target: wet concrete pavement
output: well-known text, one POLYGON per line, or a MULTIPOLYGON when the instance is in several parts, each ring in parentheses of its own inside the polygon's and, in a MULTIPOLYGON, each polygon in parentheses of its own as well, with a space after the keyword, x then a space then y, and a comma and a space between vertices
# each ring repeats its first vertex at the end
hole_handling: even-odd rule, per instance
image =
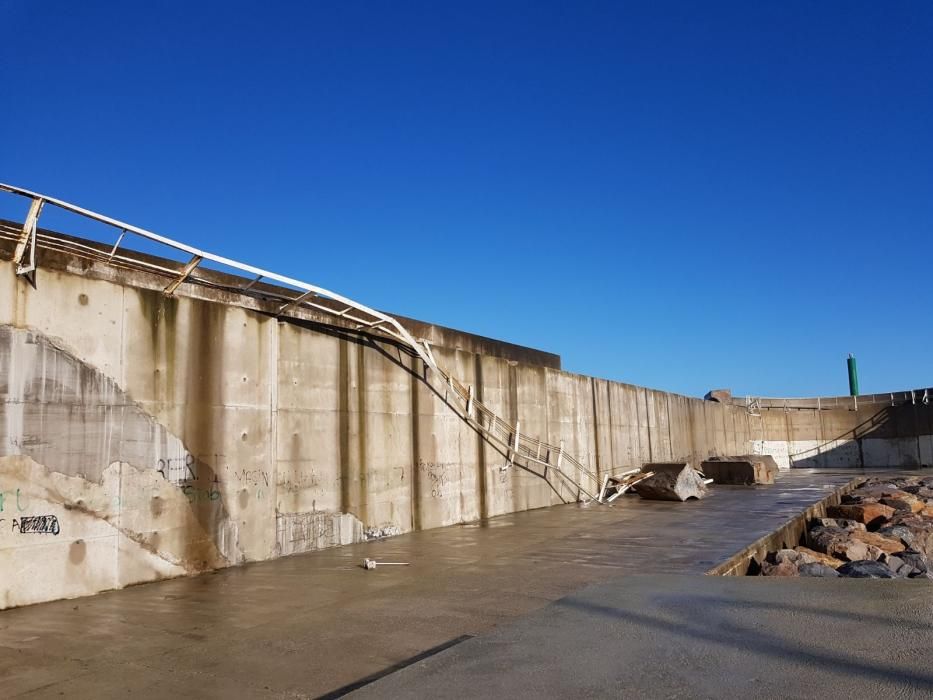
POLYGON ((486 635, 471 639, 365 686, 351 698, 568 698, 591 697, 675 698, 846 698, 869 697, 930 698, 933 692, 933 580, 784 579, 745 577, 693 577, 662 575, 628 577, 573 593, 544 609, 486 635))
POLYGON ((626 496, 613 507, 571 505, 504 516, 481 523, 422 532, 236 568, 197 577, 154 583, 91 597, 0 612, 0 697, 114 698, 132 693, 135 697, 317 697, 405 663, 425 652, 468 635, 477 635, 539 609, 583 586, 630 574, 701 574, 858 476, 857 472, 816 472, 801 470, 782 474, 777 485, 751 488, 718 486, 705 501, 684 503, 650 502, 626 496), (412 565, 364 571, 358 564, 365 557, 388 561, 408 561, 412 565))

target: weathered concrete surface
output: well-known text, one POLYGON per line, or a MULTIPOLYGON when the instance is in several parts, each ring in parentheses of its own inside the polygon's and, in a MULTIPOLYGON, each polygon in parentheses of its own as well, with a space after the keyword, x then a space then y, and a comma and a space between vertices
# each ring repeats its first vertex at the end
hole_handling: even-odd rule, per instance
POLYGON ((624 574, 691 573, 690 588, 700 584, 704 572, 850 481, 852 474, 800 472, 783 473, 777 485, 768 487, 716 487, 705 501, 682 503, 644 501, 631 495, 620 498, 613 507, 567 505, 498 517, 481 523, 416 532, 376 542, 368 542, 116 591, 76 601, 62 601, 0 612, 0 686, 4 696, 99 698, 133 693, 136 697, 314 697, 353 683, 463 635, 475 635, 534 610, 585 585, 624 574), (358 566, 364 557, 385 561, 408 561, 411 565, 365 571, 358 566))
POLYGON ((851 467, 868 468, 912 468, 933 466, 933 404, 926 405, 919 401, 915 404, 898 405, 860 404, 857 411, 844 408, 821 409, 807 408, 784 410, 780 408, 760 409, 760 415, 749 416, 753 452, 773 455, 780 467, 829 468, 851 467))
MULTIPOLYGON (((166 277, 40 249, 38 290, 16 277, 11 264, 0 264, 0 608, 84 595, 111 588, 360 541, 369 537, 438 527, 556 504, 577 497, 562 479, 507 466, 506 455, 480 438, 445 399, 445 390, 398 346, 354 329, 353 324, 305 310, 286 320, 274 317, 280 301, 262 296, 277 290, 259 282, 256 297, 237 292, 247 281, 207 269, 197 271, 207 284, 184 283, 172 298, 163 296, 166 277)), ((411 328, 434 342, 434 355, 489 406, 526 433, 565 447, 600 477, 651 462, 687 461, 696 464, 711 456, 773 450, 784 466, 929 463, 933 448, 929 409, 899 406, 884 414, 809 410, 751 415, 742 406, 706 401, 563 372, 554 355, 417 322, 411 328), (814 446, 814 459, 794 453, 804 440, 814 446)), ((9 257, 12 242, 0 239, 0 257, 9 257)), ((164 266, 166 261, 138 254, 145 263, 164 266)))
MULTIPOLYGON (((17 279, 10 264, 0 264, 0 608, 83 595, 126 585, 356 542, 369 537, 437 527, 556 504, 576 497, 562 481, 506 466, 506 455, 482 440, 445 400, 444 388, 433 385, 418 363, 394 345, 339 325, 324 326, 316 318, 279 320, 269 315, 266 302, 227 291, 245 281, 205 270, 222 289, 186 283, 170 299, 162 294, 166 279, 41 250, 38 290, 17 279), (55 524, 54 532, 20 527, 23 520, 55 524)), ((477 397, 525 432, 564 447, 601 475, 661 460, 700 460, 714 454, 747 452, 750 438, 746 410, 559 371, 550 356, 424 324, 422 330, 437 342, 433 353, 462 381, 475 387, 477 397)))
POLYGON ((464 642, 374 682, 350 696, 355 698, 626 697, 665 698, 675 697, 842 698, 865 697, 929 698, 933 692, 933 582, 823 579, 688 578, 681 576, 634 576, 581 590, 507 627, 464 642))

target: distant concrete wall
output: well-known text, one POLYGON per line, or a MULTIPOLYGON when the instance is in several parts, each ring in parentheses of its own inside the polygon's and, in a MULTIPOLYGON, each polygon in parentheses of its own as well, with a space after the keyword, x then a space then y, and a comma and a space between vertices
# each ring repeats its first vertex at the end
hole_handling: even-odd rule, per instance
POLYGON ((909 400, 894 405, 872 404, 859 404, 857 408, 767 408, 760 411, 761 415, 749 417, 754 451, 773 454, 781 467, 860 468, 913 468, 933 466, 933 405, 925 404, 920 400, 909 400))
MULTIPOLYGON (((41 261, 38 290, 15 277, 11 264, 0 264, 0 608, 71 597, 163 578, 555 504, 568 496, 537 476, 517 468, 501 471, 506 457, 486 442, 444 401, 443 391, 429 385, 419 362, 389 343, 311 320, 282 322, 264 312, 232 303, 232 295, 187 284, 171 299, 160 293, 165 281, 137 272, 122 273, 48 255, 41 261)), ((496 342, 448 330, 435 335, 437 358, 463 382, 474 385, 479 399, 528 433, 558 444, 602 473, 660 460, 699 460, 712 455, 748 452, 753 435, 746 410, 559 371, 557 358, 508 345, 504 357, 464 350, 499 351, 496 342)))

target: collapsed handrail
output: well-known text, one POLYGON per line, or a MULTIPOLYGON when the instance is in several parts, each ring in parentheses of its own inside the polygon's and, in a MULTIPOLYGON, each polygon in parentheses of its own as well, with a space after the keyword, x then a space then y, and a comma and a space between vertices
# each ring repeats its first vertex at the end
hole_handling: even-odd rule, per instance
MULTIPOLYGON (((591 482, 598 489, 598 476, 564 449, 563 443, 552 445, 522 433, 519 424, 511 425, 477 399, 471 387, 463 385, 438 364, 426 340, 418 340, 395 318, 328 289, 202 250, 151 231, 44 194, 0 182, 0 190, 30 199, 30 208, 21 232, 17 232, 13 261, 20 276, 36 270, 35 246, 84 256, 116 266, 137 269, 172 277, 172 281, 163 292, 171 296, 182 283, 199 281, 191 275, 204 260, 255 276, 239 290, 245 293, 261 280, 270 280, 293 288, 299 292, 296 297, 280 297, 285 302, 278 310, 278 315, 285 315, 294 308, 307 307, 356 324, 357 330, 388 335, 412 350, 428 369, 436 371, 456 399, 465 419, 506 454, 506 469, 518 460, 544 467, 543 479, 552 470, 575 491, 577 500, 599 501, 588 487, 591 482), (120 236, 108 254, 100 250, 38 230, 37 222, 46 204, 119 229, 120 236), (171 269, 150 261, 121 254, 119 250, 127 232, 191 255, 190 261, 179 269, 171 269), (339 309, 318 300, 330 300, 345 308, 339 309), (566 472, 565 464, 572 466, 574 476, 566 472)), ((0 231, 0 238, 11 238, 9 234, 0 231)))

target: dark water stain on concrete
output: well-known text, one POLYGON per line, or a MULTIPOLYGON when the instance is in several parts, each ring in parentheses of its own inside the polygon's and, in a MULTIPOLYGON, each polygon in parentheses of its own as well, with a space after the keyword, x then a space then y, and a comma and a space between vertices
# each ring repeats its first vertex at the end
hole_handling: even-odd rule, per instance
POLYGON ((156 518, 160 517, 164 510, 164 503, 160 496, 154 496, 150 501, 150 511, 153 517, 156 518))
POLYGON ((78 565, 85 561, 87 550, 87 544, 82 540, 77 540, 71 544, 69 548, 69 561, 71 564, 78 565))

